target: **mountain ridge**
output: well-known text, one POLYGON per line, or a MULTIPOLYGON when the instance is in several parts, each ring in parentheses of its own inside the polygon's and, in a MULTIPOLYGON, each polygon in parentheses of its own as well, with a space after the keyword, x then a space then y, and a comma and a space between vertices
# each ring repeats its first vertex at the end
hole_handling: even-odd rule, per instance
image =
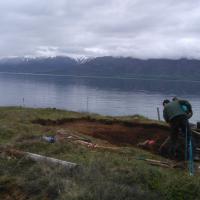
POLYGON ((10 58, 4 58, 0 59, 0 72, 25 73, 44 73, 69 75, 84 76, 86 75, 91 76, 100 76, 135 77, 141 77, 146 78, 150 77, 165 78, 171 78, 175 79, 177 78, 196 79, 200 80, 200 60, 183 58, 179 59, 170 59, 166 58, 160 59, 142 59, 127 57, 115 57, 109 56, 90 58, 75 58, 60 56, 54 57, 40 57, 30 58, 26 57, 10 58))

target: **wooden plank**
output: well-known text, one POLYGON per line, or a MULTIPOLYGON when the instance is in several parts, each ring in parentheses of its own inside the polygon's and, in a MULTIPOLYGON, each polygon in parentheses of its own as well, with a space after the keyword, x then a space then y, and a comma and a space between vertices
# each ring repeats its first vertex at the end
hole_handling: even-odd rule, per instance
POLYGON ((2 151, 9 155, 19 157, 23 157, 23 156, 28 159, 38 162, 43 162, 54 165, 59 165, 63 167, 68 170, 74 169, 78 167, 79 165, 75 163, 70 162, 62 160, 61 160, 54 158, 41 155, 28 152, 21 151, 14 149, 6 149, 2 150, 1 148, 1 153, 2 151))
POLYGON ((192 132, 198 135, 199 136, 200 136, 200 132, 196 131, 197 130, 192 129, 192 132))
POLYGON ((50 157, 48 157, 40 155, 27 152, 25 152, 25 156, 29 159, 34 160, 32 161, 43 162, 55 165, 60 165, 67 169, 69 169, 69 170, 77 167, 78 165, 75 163, 69 162, 62 160, 57 159, 50 157))

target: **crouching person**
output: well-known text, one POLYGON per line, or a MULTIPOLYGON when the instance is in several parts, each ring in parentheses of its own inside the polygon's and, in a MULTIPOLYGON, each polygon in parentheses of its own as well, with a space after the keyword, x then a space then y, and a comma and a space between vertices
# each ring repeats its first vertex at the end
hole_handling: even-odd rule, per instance
MULTIPOLYGON (((189 158, 189 148, 190 140, 192 141, 191 131, 188 120, 192 115, 192 108, 188 101, 185 101, 176 99, 171 102, 167 99, 163 101, 164 110, 163 108, 163 116, 165 120, 170 126, 171 129, 169 138, 167 140, 169 143, 169 149, 168 153, 172 159, 176 159, 176 152, 178 144, 179 139, 178 141, 179 136, 183 136, 185 139, 185 159, 188 160, 189 158)), ((166 141, 161 145, 160 150, 161 153, 163 148, 166 142, 166 141)), ((194 145, 192 145, 193 149, 192 150, 194 156, 194 145)))

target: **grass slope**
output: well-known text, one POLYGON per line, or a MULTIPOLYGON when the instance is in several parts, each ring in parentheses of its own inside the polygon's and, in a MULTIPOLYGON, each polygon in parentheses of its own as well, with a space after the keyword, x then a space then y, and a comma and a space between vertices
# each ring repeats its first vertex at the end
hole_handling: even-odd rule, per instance
MULTIPOLYGON (((33 120, 40 119, 47 119, 56 120, 60 119, 83 118, 87 117, 104 120, 119 120, 128 122, 135 120, 145 123, 152 123, 152 121, 138 116, 133 116, 118 118, 107 117, 98 115, 89 115, 82 113, 70 112, 53 109, 36 109, 13 107, 2 107, 0 110, 0 145, 4 147, 12 147, 18 149, 69 161, 78 163, 82 166, 80 171, 76 172, 67 172, 63 169, 58 167, 49 166, 43 163, 37 163, 21 158, 9 157, 3 153, 0 154, 0 199, 15 199, 19 200, 32 199, 50 199, 95 200, 101 200, 120 199, 118 200, 147 199, 180 200, 185 199, 190 200, 200 199, 200 180, 199 176, 190 177, 187 172, 179 170, 173 170, 150 166, 145 161, 134 159, 137 157, 156 158, 161 159, 145 151, 140 150, 130 146, 121 147, 119 151, 113 151, 87 148, 87 147, 67 142, 59 143, 47 143, 39 139, 43 134, 54 135, 56 130, 53 126, 43 126, 32 123, 33 120)), ((90 138, 95 142, 97 142, 95 138, 90 138)))

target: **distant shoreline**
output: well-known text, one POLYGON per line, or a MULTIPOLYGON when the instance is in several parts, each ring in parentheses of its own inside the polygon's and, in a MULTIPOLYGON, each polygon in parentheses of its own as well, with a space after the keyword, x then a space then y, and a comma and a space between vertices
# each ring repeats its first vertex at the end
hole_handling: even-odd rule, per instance
POLYGON ((186 80, 178 79, 169 79, 165 77, 166 78, 161 77, 153 78, 135 76, 135 77, 116 76, 105 76, 87 75, 82 75, 64 74, 60 74, 42 73, 38 73, 14 72, 1 72, 0 70, 0 74, 17 75, 22 75, 39 76, 43 76, 60 77, 64 77, 81 78, 98 79, 108 79, 125 80, 133 80, 156 81, 174 82, 185 82, 196 83, 200 83, 200 80, 196 80, 184 79, 186 80))

